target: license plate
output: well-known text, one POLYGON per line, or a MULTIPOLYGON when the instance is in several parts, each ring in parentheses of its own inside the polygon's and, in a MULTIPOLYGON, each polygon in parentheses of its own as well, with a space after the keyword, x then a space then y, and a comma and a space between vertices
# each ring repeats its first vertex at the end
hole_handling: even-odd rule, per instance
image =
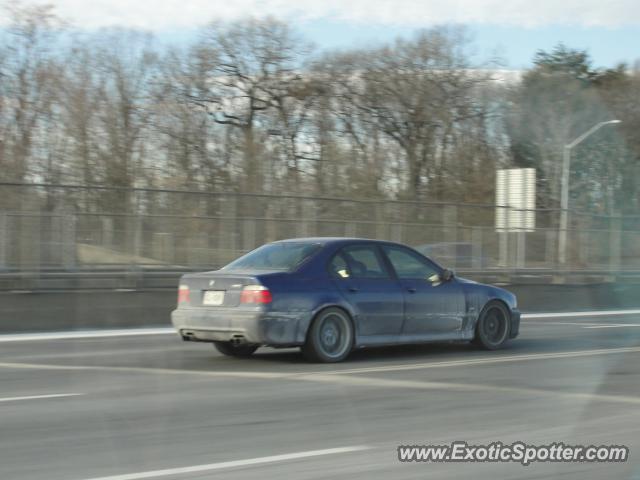
POLYGON ((214 306, 223 304, 225 291, 205 291, 203 298, 203 305, 214 306))

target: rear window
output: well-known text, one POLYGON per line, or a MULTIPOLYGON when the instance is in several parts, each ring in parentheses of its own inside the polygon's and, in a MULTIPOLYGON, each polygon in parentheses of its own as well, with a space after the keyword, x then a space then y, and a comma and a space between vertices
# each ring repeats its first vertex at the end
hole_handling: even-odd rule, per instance
POLYGON ((308 243, 282 242, 264 245, 254 250, 223 267, 224 270, 281 270, 290 271, 294 269, 314 254, 321 248, 321 244, 308 243))

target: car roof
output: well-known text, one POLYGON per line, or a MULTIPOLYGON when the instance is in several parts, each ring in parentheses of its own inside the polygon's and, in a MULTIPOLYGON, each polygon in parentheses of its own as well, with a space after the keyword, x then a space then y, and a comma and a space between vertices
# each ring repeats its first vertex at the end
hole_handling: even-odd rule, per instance
POLYGON ((347 237, 303 237, 301 238, 289 238, 282 240, 278 240, 271 243, 317 243, 323 246, 332 245, 342 245, 352 243, 364 242, 369 243, 375 243, 383 245, 396 245, 405 246, 403 244, 386 240, 378 240, 371 238, 347 237))
MULTIPOLYGON (((285 239, 273 242, 271 244, 286 243, 313 243, 320 244, 324 247, 331 245, 336 246, 345 245, 362 242, 371 243, 382 245, 394 245, 411 249, 415 251, 412 247, 397 242, 382 240, 354 237, 305 237, 301 238, 297 238, 285 239)), ((435 260, 428 258, 429 261, 441 269, 444 268, 438 264, 435 260)), ((419 255, 421 253, 416 251, 419 255)))
POLYGON ((365 238, 351 237, 304 237, 302 238, 294 238, 279 240, 271 243, 319 243, 325 245, 330 244, 334 244, 356 242, 364 242, 387 243, 395 243, 393 242, 365 238))

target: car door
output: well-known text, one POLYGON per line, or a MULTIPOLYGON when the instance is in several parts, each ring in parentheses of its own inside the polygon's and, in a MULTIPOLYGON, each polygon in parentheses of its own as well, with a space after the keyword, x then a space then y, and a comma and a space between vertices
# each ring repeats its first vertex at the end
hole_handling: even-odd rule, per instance
POLYGON ((465 313, 465 299, 462 287, 455 278, 445 282, 437 280, 441 269, 427 259, 412 250, 400 246, 384 245, 382 249, 389 263, 393 269, 402 287, 404 296, 404 321, 401 333, 408 335, 421 334, 455 338, 456 334, 461 332, 465 313))
POLYGON ((334 255, 329 264, 329 270, 334 282, 351 305, 356 313, 357 326, 359 335, 367 336, 400 335, 404 317, 403 312, 404 297, 400 284, 391 274, 381 253, 375 245, 369 244, 357 244, 344 247, 334 255))

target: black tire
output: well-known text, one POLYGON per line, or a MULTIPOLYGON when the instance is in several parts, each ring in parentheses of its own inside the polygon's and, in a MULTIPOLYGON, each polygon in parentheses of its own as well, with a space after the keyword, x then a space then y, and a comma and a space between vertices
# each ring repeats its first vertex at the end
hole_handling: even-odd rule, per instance
POLYGON ((243 344, 234 344, 230 342, 218 341, 214 341, 213 344, 216 349, 221 353, 227 356, 240 357, 249 357, 256 351, 258 347, 257 345, 243 344))
POLYGON ((485 306, 481 313, 477 323, 475 337, 473 342, 477 345, 488 350, 495 350, 499 348, 508 340, 511 327, 511 319, 510 312, 504 304, 496 301, 491 301, 485 306))
POLYGON ((307 334, 306 342, 301 348, 303 354, 307 360, 314 362, 330 363, 339 362, 345 359, 352 350, 354 338, 354 330, 352 321, 348 314, 343 310, 339 308, 328 308, 323 310, 314 318, 307 334))

